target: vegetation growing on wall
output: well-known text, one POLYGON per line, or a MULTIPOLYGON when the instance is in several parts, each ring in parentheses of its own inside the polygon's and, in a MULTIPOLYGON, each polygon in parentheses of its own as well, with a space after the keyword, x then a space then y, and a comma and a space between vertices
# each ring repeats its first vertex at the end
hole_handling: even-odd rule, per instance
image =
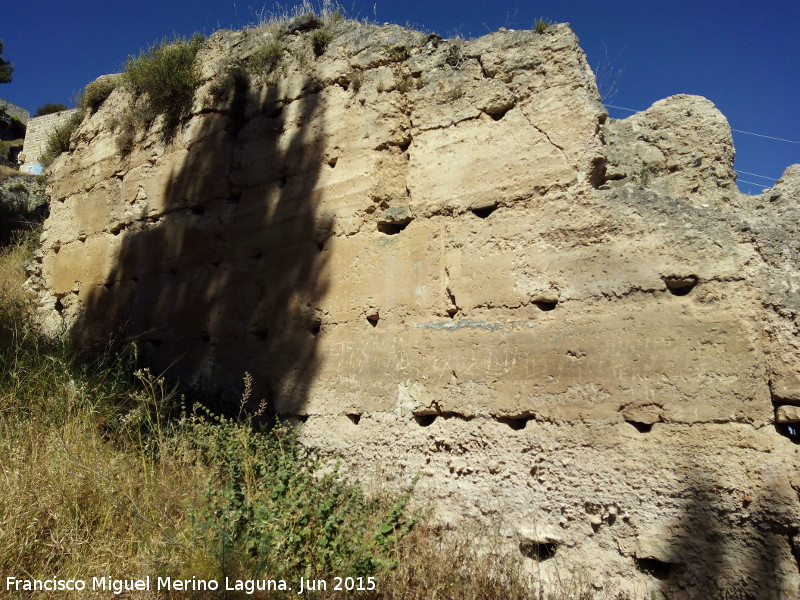
POLYGON ((59 154, 69 151, 72 136, 85 115, 84 111, 80 110, 70 116, 66 122, 55 128, 49 137, 43 154, 41 160, 44 165, 50 165, 59 154))
POLYGON ((88 84, 81 95, 78 103, 81 108, 92 113, 96 111, 120 83, 119 78, 115 76, 104 76, 88 84))
POLYGON ((549 19, 543 18, 539 18, 535 21, 533 29, 535 33, 542 34, 549 30, 555 23, 549 19))
POLYGON ((125 78, 142 108, 142 114, 150 125, 159 115, 164 115, 164 134, 171 133, 179 123, 189 112, 194 94, 200 80, 195 58, 204 41, 203 36, 196 34, 189 39, 178 37, 171 39, 165 38, 137 56, 130 56, 126 64, 125 78))
POLYGON ((274 40, 265 44, 258 49, 245 60, 245 65, 248 72, 255 75, 268 75, 275 71, 281 64, 285 48, 284 44, 279 40, 274 40))

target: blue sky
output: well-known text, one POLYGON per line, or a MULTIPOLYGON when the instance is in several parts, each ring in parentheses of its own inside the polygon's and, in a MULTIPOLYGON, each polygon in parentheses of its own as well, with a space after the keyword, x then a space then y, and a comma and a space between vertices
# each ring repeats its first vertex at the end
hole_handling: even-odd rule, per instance
MULTIPOLYGON (((530 28, 538 17, 571 24, 594 70, 603 65, 610 76, 601 77, 601 91, 613 83, 616 92, 605 100, 611 105, 642 110, 661 98, 680 93, 700 94, 710 99, 727 117, 733 128, 800 142, 800 4, 799 0, 728 1, 645 0, 618 2, 611 0, 545 0, 534 2, 495 0, 368 2, 346 0, 342 3, 348 16, 412 26, 446 36, 476 37, 500 28, 530 28)), ((261 13, 279 10, 279 5, 240 0, 204 0, 200 1, 146 0, 118 2, 109 0, 32 0, 16 3, 4 0, 0 18, 0 37, 5 45, 3 57, 15 64, 13 83, 0 85, 0 96, 32 111, 45 102, 63 102, 70 105, 77 92, 99 75, 120 70, 127 56, 170 34, 211 33, 220 28, 239 28, 255 21, 261 13)), ((782 142, 734 132, 741 189, 752 194, 772 185, 770 180, 750 174, 777 179, 788 165, 800 162, 800 143, 782 142)), ((609 107, 610 116, 620 118, 631 113, 609 107)))

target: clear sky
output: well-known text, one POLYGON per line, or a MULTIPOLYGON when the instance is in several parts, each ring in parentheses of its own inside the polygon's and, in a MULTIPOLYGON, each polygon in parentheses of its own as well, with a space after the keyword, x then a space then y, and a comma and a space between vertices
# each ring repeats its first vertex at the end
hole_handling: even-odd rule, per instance
MULTIPOLYGON (((800 1, 796 0, 542 0, 530 3, 519 0, 418 0, 365 2, 358 0, 343 0, 346 15, 379 23, 392 22, 448 36, 476 37, 500 28, 530 28, 538 17, 571 24, 594 70, 603 69, 598 81, 609 105, 643 110, 658 100, 677 93, 701 94, 715 103, 735 129, 800 142, 800 1)), ((98 75, 121 70, 126 58, 167 35, 209 34, 220 28, 240 28, 257 20, 259 14, 280 10, 278 5, 240 0, 124 0, 30 0, 23 2, 0 1, 0 37, 6 45, 2 56, 14 64, 14 82, 0 85, 0 97, 31 110, 49 101, 72 105, 75 94, 98 75)), ((800 143, 771 140, 734 131, 741 190, 756 194, 773 183, 757 175, 777 179, 788 165, 800 162, 800 143)), ((609 106, 609 115, 619 119, 631 113, 609 106)))

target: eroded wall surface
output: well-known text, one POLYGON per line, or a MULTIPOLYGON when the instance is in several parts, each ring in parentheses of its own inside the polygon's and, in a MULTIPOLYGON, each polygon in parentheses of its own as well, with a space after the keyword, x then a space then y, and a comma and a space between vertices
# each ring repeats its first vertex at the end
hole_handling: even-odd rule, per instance
POLYGON ((57 159, 50 178, 51 210, 30 284, 40 295, 44 326, 90 342, 116 335, 137 341, 154 365, 181 381, 237 402, 244 372, 253 374, 256 392, 280 414, 304 423, 304 441, 344 455, 358 477, 371 486, 404 484, 419 473, 418 496, 435 502, 440 523, 477 523, 492 528, 546 580, 570 571, 589 573, 598 587, 614 585, 639 596, 655 591, 705 599, 710 590, 740 586, 765 598, 798 594, 798 456, 793 422, 800 420, 797 335, 798 169, 791 167, 773 191, 745 198, 735 190, 730 128, 711 102, 695 96, 673 96, 624 121, 608 121, 577 38, 565 25, 545 32, 501 31, 473 41, 446 40, 393 26, 375 27, 344 22, 323 55, 315 58, 306 32, 289 34, 279 71, 233 77, 235 64, 273 39, 268 31, 218 32, 200 53, 205 82, 196 95, 191 119, 165 144, 157 126, 138 133, 130 153, 120 151, 118 120, 132 99, 120 88, 79 129, 72 152, 57 159))

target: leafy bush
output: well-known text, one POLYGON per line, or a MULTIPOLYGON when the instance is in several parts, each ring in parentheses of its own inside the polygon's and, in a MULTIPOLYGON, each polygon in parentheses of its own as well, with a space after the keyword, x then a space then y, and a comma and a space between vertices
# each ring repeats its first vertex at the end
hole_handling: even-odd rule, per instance
POLYGON ((118 78, 109 76, 104 76, 88 84, 81 95, 79 101, 79 106, 84 109, 94 113, 110 95, 119 84, 118 78))
POLYGON ((354 576, 368 576, 387 564, 386 554, 416 523, 406 512, 407 495, 402 496, 393 507, 378 501, 365 499, 359 488, 344 483, 339 471, 312 451, 300 447, 295 429, 281 423, 266 431, 254 429, 252 420, 238 421, 201 412, 182 420, 175 438, 182 454, 196 455, 203 464, 211 465, 203 491, 204 502, 193 514, 198 541, 212 550, 222 576, 254 577, 264 573, 284 579, 294 579, 316 573, 341 573, 354 576))
POLYGON ((162 114, 165 118, 165 134, 171 133, 180 121, 190 111, 194 93, 199 84, 199 75, 195 62, 195 58, 203 43, 203 37, 197 34, 188 40, 184 38, 164 39, 138 55, 129 57, 126 65, 125 76, 135 95, 143 101, 143 107, 149 123, 162 114))
POLYGON ((555 23, 549 19, 543 18, 538 18, 535 22, 533 29, 536 34, 542 34, 549 30, 555 23))
POLYGON ((62 103, 47 103, 37 108, 34 116, 36 117, 59 112, 67 110, 67 106, 62 103))

